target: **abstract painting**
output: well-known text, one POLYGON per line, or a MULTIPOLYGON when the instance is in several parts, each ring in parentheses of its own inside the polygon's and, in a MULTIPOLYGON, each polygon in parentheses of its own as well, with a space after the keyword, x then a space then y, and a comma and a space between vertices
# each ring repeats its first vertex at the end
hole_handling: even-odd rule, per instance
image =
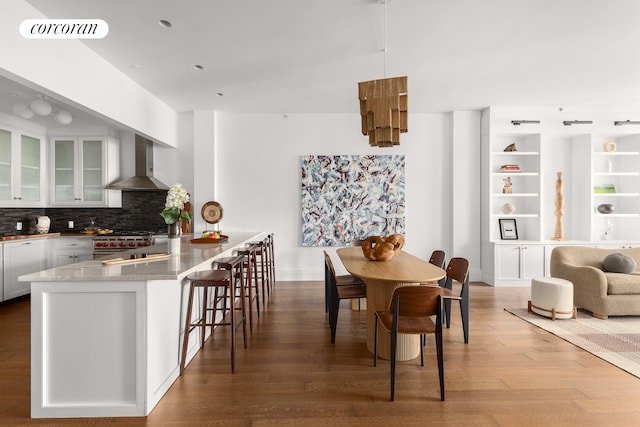
POLYGON ((301 158, 301 178, 302 246, 349 246, 352 241, 374 235, 405 234, 405 162, 404 155, 308 155, 301 158))

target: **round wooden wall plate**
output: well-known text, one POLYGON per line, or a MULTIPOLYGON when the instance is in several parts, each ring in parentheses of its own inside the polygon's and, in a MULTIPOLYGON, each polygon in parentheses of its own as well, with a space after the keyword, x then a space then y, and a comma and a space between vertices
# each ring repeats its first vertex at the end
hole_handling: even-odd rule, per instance
POLYGON ((223 209, 219 203, 214 201, 211 201, 204 204, 201 210, 201 214, 204 221, 211 224, 215 224, 219 222, 223 217, 223 209))

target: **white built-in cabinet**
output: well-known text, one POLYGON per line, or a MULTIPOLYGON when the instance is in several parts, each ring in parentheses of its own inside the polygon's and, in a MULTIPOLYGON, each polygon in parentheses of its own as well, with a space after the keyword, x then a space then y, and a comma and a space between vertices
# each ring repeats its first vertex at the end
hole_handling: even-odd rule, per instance
POLYGON ((44 270, 46 265, 45 260, 45 249, 46 239, 29 239, 3 244, 3 299, 7 300, 22 296, 30 293, 30 282, 23 282, 18 280, 19 276, 44 270))
POLYGON ((86 237, 61 237, 48 239, 48 268, 54 268, 70 264, 93 259, 93 239, 86 237))
POLYGON ((491 107, 482 112, 481 156, 482 166, 482 270, 484 281, 496 286, 529 285, 532 277, 549 274, 548 266, 551 252, 557 245, 579 245, 616 248, 640 245, 640 124, 632 124, 636 120, 640 120, 640 113, 621 113, 572 109, 491 107), (562 172, 563 224, 564 240, 554 240, 556 224, 556 185, 558 172, 562 172), (506 240, 501 237, 499 219, 516 220, 518 240, 506 240), (599 212, 598 206, 611 203, 615 210, 606 214, 599 212), (518 171, 503 171, 503 165, 518 165, 518 171), (507 206, 515 206, 515 212, 503 212, 507 206), (513 143, 516 151, 504 151, 513 143), (505 181, 510 189, 505 191, 505 181))
POLYGON ((500 245, 496 247, 497 255, 497 275, 499 280, 515 282, 524 281, 529 281, 533 277, 544 276, 545 258, 545 247, 542 245, 528 245, 500 245))
POLYGON ((46 187, 45 183, 46 173, 45 165, 46 153, 46 148, 43 136, 0 125, 0 207, 40 207, 46 204, 46 187))
POLYGON ((118 141, 110 137, 55 137, 51 139, 50 153, 51 184, 50 191, 50 205, 58 207, 121 207, 121 192, 116 190, 106 190, 106 185, 119 176, 118 157, 118 141))

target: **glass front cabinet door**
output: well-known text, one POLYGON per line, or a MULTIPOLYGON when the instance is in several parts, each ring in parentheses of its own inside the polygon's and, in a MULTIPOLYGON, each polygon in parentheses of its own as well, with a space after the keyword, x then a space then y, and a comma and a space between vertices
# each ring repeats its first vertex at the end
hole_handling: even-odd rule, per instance
POLYGON ((13 206, 34 207, 45 206, 45 171, 44 166, 45 153, 44 138, 36 135, 28 135, 22 132, 5 129, 0 129, 0 206, 9 207, 13 206))
POLYGON ((109 199, 110 191, 105 189, 109 179, 108 169, 109 147, 107 139, 98 137, 64 137, 52 139, 52 179, 51 204, 55 206, 110 206, 109 199))

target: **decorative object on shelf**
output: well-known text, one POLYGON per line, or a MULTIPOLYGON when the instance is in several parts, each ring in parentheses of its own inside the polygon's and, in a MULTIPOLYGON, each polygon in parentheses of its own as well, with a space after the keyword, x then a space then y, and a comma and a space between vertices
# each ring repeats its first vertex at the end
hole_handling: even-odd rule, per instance
POLYGON ((592 121, 588 121, 574 120, 570 121, 566 120, 568 121, 563 121, 563 125, 568 126, 570 126, 576 124, 591 124, 594 122, 592 121))
POLYGON ((515 143, 512 143, 505 147, 503 151, 506 152, 513 152, 517 151, 517 149, 515 143))
POLYGON ((499 169, 498 172, 521 172, 521 168, 516 164, 504 164, 506 165, 502 165, 499 169))
POLYGON ((160 214, 164 219, 168 227, 168 243, 169 253, 179 253, 180 249, 180 236, 182 233, 181 221, 186 221, 191 222, 193 219, 192 213, 184 208, 186 203, 189 202, 189 195, 180 183, 173 185, 169 190, 166 197, 165 208, 160 214))
POLYGON ((564 233, 563 224, 564 204, 563 187, 562 172, 557 172, 557 178, 555 184, 556 194, 554 199, 555 209, 554 213, 556 218, 555 225, 555 229, 554 236, 550 239, 555 240, 565 240, 564 233))
POLYGON ((515 126, 519 126, 522 124, 538 124, 541 122, 538 120, 513 120, 512 119, 511 124, 515 126))
POLYGON ((397 255, 404 245, 405 239, 403 235, 399 234, 393 234, 386 237, 376 236, 370 236, 365 239, 362 244, 362 250, 365 257, 371 260, 378 261, 388 261, 397 255))
POLYGON ((601 204, 597 206, 597 211, 602 214, 610 214, 614 213, 615 209, 614 205, 607 203, 603 204, 601 204))
POLYGON ((400 144, 400 133, 408 132, 408 80, 407 76, 392 78, 386 78, 387 47, 387 0, 381 0, 384 6, 383 49, 383 79, 363 82, 358 83, 358 92, 359 96, 362 134, 369 137, 369 146, 388 147, 400 144))
POLYGON ((615 185, 613 184, 600 184, 594 186, 594 193, 597 194, 601 194, 616 193, 615 185))
POLYGON ((506 194, 511 194, 512 192, 512 185, 511 178, 509 177, 507 177, 503 179, 504 184, 503 189, 503 193, 506 194))
POLYGON ((514 219, 499 219, 500 232, 500 236, 502 240, 518 240, 518 234, 516 220, 514 219))
POLYGON ((68 111, 60 109, 54 109, 50 102, 50 98, 46 96, 38 94, 35 99, 31 101, 28 105, 20 103, 14 105, 13 110, 14 114, 24 119, 31 119, 34 115, 45 116, 51 115, 55 121, 61 124, 70 124, 72 121, 72 116, 68 111))
POLYGON ((613 227, 611 222, 609 218, 607 218, 606 225, 607 225, 605 230, 602 236, 602 240, 609 240, 611 237, 613 231, 613 227))
POLYGON ((508 202, 501 205, 500 209, 502 213, 507 214, 512 214, 516 212, 516 206, 511 203, 508 202))
POLYGON ((626 120, 624 121, 614 121, 614 125, 616 126, 627 125, 639 125, 640 123, 640 121, 636 121, 626 120))
POLYGON ((604 144, 604 148, 605 152, 615 152, 617 148, 617 146, 615 142, 607 142, 604 144))
POLYGON ((49 232, 50 224, 50 218, 47 216, 39 216, 37 217, 36 218, 36 231, 41 234, 44 234, 49 232))
POLYGON ((407 76, 388 78, 358 83, 362 132, 363 135, 369 135, 369 146, 388 147, 400 144, 400 133, 408 132, 408 91, 407 76))

